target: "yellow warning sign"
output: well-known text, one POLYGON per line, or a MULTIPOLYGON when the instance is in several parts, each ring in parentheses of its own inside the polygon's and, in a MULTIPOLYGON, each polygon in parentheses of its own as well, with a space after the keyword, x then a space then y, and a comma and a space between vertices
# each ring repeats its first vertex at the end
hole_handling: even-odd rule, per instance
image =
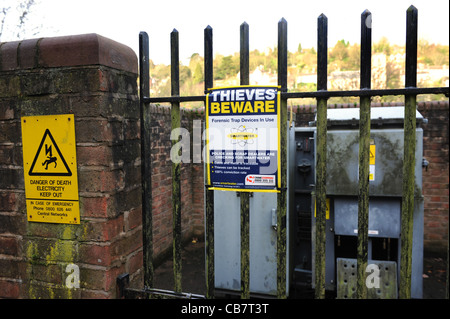
POLYGON ((375 179, 375 167, 376 149, 376 145, 372 143, 371 145, 370 143, 370 148, 369 167, 369 181, 374 181, 375 179))
POLYGON ((22 127, 22 136, 25 191, 28 221, 53 223, 80 224, 78 187, 74 118, 73 113, 64 115, 32 116, 22 117, 21 123, 22 127))
POLYGON ((375 158, 376 150, 376 146, 375 144, 371 144, 370 147, 370 155, 369 164, 371 165, 375 165, 375 158))

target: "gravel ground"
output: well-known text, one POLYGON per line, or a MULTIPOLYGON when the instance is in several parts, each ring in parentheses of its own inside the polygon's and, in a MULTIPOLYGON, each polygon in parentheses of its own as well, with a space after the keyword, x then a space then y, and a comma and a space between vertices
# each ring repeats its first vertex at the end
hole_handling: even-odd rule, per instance
POLYGON ((424 260, 423 288, 424 294, 423 299, 446 299, 446 257, 442 258, 438 257, 425 257, 424 260))

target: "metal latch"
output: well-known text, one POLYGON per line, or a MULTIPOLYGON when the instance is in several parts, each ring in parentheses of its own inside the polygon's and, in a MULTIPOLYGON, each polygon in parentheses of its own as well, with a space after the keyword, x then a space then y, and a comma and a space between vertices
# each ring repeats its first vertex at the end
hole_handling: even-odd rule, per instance
POLYGON ((304 175, 310 172, 311 170, 311 162, 307 159, 302 159, 300 163, 297 166, 298 171, 302 174, 304 175))
POLYGON ((273 207, 271 211, 272 217, 272 225, 271 225, 274 230, 277 230, 277 210, 274 208, 273 207))
POLYGON ((424 167, 426 171, 427 171, 429 164, 428 159, 427 161, 424 157, 422 160, 422 167, 424 167))

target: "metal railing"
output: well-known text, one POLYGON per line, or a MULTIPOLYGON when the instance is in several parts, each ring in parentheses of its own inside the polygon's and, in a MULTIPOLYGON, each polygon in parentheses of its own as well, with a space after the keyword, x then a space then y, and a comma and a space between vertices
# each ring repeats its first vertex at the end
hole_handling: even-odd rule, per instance
MULTIPOLYGON (((370 130, 370 105, 372 96, 403 95, 405 99, 404 137, 403 192, 401 218, 401 252, 399 298, 411 298, 411 264, 413 213, 414 207, 415 124, 416 96, 420 94, 444 94, 448 97, 449 87, 418 88, 416 83, 417 75, 417 27, 418 11, 413 5, 407 9, 406 41, 405 88, 397 89, 371 89, 371 13, 366 10, 361 15, 361 50, 360 89, 345 91, 327 91, 327 48, 328 18, 323 14, 318 17, 317 84, 317 92, 287 92, 287 20, 281 19, 278 24, 278 83, 281 93, 281 125, 280 129, 281 143, 281 187, 277 195, 277 298, 286 298, 286 215, 287 187, 286 180, 287 158, 286 154, 287 144, 286 126, 287 120, 287 100, 297 98, 317 98, 317 140, 316 195, 317 210, 316 217, 315 278, 315 298, 325 298, 325 225, 326 203, 326 168, 327 100, 332 97, 360 97, 360 103, 358 228, 357 249, 357 298, 366 298, 365 271, 368 260, 369 164, 370 130)), ((206 95, 194 96, 180 96, 179 73, 179 32, 175 29, 170 33, 171 53, 171 97, 150 97, 149 58, 149 42, 147 33, 141 32, 139 36, 141 134, 142 186, 144 273, 144 291, 152 293, 153 285, 152 199, 151 179, 150 124, 150 103, 171 103, 172 130, 180 127, 180 103, 197 101, 206 102, 206 95)), ((180 163, 172 163, 172 184, 174 283, 174 294, 183 297, 181 285, 181 206, 180 163)), ((206 298, 214 298, 214 191, 206 187, 205 196, 206 298)), ((249 272, 249 192, 241 192, 241 298, 250 297, 249 272)), ((205 93, 214 86, 213 79, 213 29, 208 25, 204 30, 204 49, 205 93)), ((240 27, 240 85, 249 84, 249 25, 244 22, 240 27)), ((172 146, 179 141, 173 139, 172 146)))

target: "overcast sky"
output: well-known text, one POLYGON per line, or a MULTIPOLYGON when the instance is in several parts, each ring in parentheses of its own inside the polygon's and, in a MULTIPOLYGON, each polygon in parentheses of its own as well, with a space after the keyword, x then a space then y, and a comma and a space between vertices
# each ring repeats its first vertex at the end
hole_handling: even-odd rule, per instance
POLYGON ((220 1, 208 0, 85 0, 37 0, 38 4, 34 8, 30 17, 42 25, 42 32, 37 36, 42 37, 88 33, 96 33, 128 45, 138 54, 138 33, 145 30, 150 36, 150 58, 156 63, 169 64, 170 58, 169 44, 170 32, 175 28, 179 31, 180 43, 180 59, 185 60, 195 53, 203 54, 203 30, 209 24, 213 29, 214 53, 226 55, 239 51, 239 27, 244 21, 249 24, 250 40, 250 50, 258 49, 263 50, 268 47, 275 47, 277 42, 277 23, 283 17, 288 21, 288 49, 295 52, 300 42, 303 48, 315 47, 317 40, 317 17, 323 12, 328 18, 328 45, 333 46, 341 38, 353 43, 360 43, 360 15, 367 8, 372 14, 372 38, 374 43, 385 35, 391 44, 405 44, 406 11, 412 3, 419 11, 419 39, 425 39, 432 43, 449 44, 449 0, 443 0, 311 0, 307 1, 297 0, 224 0, 220 1))

